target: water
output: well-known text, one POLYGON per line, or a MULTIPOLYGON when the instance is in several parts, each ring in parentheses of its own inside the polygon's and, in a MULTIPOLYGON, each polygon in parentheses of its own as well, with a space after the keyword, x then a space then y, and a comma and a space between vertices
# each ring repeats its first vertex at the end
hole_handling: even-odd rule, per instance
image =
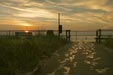
MULTIPOLYGON (((87 32, 73 32, 73 31, 69 34, 71 34, 71 41, 81 41, 79 40, 88 41, 93 41, 94 43, 96 36, 96 32, 95 31, 87 32)), ((61 34, 65 36, 66 33, 64 32, 61 34)))
MULTIPOLYGON (((95 42, 96 35, 96 31, 71 31, 70 36, 71 34, 71 41, 80 41, 81 40, 86 41, 90 41, 95 42)), ((113 37, 113 31, 102 31, 101 34, 104 35, 109 35, 107 36, 101 36, 104 37, 113 37)), ((33 37, 34 36, 39 34, 46 35, 46 31, 40 32, 42 31, 38 31, 36 32, 32 32, 33 37)), ((0 32, 0 36, 4 36, 9 35, 9 32, 3 31, 5 32, 0 32)), ((66 33, 64 30, 61 35, 63 38, 66 38, 66 33)), ((15 36, 15 32, 10 32, 11 37, 12 36, 15 36)), ((56 31, 53 32, 55 33, 53 34, 58 35, 58 32, 56 31)))

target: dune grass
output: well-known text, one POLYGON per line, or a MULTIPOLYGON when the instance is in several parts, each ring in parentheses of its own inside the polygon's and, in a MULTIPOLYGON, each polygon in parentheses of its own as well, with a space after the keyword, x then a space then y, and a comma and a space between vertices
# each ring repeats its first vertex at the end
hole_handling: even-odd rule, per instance
POLYGON ((61 47, 65 45, 66 42, 65 39, 60 38, 56 36, 41 36, 37 37, 31 37, 22 39, 20 38, 1 38, 0 41, 0 75, 21 75, 28 72, 32 71, 38 64, 39 66, 39 62, 44 59, 47 58, 49 58, 52 54, 54 52, 61 47))
POLYGON ((109 39, 105 39, 103 43, 103 45, 104 45, 109 48, 113 48, 113 38, 107 38, 109 39))

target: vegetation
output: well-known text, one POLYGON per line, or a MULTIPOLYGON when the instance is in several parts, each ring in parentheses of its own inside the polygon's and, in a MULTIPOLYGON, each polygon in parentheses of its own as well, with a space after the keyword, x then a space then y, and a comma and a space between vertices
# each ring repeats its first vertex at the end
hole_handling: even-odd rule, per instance
POLYGON ((103 44, 107 47, 109 48, 113 48, 113 38, 109 37, 109 38, 104 40, 103 44))
POLYGON ((31 71, 38 65, 39 67, 39 62, 44 59, 47 58, 49 58, 52 54, 54 52, 59 48, 64 45, 65 45, 66 42, 65 39, 60 38, 55 36, 39 36, 41 37, 36 37, 22 38, 24 39, 20 38, 1 38, 0 41, 0 75, 21 75, 31 71))

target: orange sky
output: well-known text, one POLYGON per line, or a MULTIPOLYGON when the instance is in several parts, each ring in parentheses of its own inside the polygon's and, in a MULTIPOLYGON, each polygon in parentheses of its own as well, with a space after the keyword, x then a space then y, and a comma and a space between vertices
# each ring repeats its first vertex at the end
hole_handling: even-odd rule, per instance
POLYGON ((57 29, 58 25, 57 20, 58 13, 61 13, 61 24, 63 25, 63 29, 80 30, 95 30, 101 28, 107 29, 111 28, 112 30, 113 26, 113 1, 111 0, 99 0, 99 3, 98 0, 0 0, 0 30, 12 30, 25 29, 23 30, 30 29, 57 29))

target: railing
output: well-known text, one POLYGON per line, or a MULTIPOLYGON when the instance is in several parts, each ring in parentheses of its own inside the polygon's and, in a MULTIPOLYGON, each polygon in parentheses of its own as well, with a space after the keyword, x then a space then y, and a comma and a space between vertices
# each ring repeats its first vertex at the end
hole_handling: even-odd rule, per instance
POLYGON ((61 34, 60 35, 60 36, 59 35, 59 34, 58 30, 27 30, 29 31, 21 30, 9 30, 11 31, 7 30, 0 30, 0 38, 7 38, 12 37, 10 38, 14 37, 18 37, 23 38, 31 36, 35 36, 44 35, 44 36, 49 35, 55 35, 60 37, 64 38, 66 38, 66 40, 70 42, 70 30, 63 30, 61 34))
POLYGON ((71 31, 71 37, 73 40, 74 41, 82 41, 95 42, 96 33, 95 32, 97 31, 71 31))
POLYGON ((113 30, 101 29, 100 29, 96 31, 96 41, 97 43, 101 43, 102 41, 106 39, 113 38, 113 30))
MULTIPOLYGON (((91 37, 91 40, 95 41, 95 39, 97 43, 102 43, 100 42, 104 39, 108 39, 109 37, 113 38, 113 30, 109 30, 101 29, 103 30, 100 29, 96 31, 77 31, 65 30, 64 29, 60 35, 60 37, 65 38, 66 38, 67 41, 73 41, 74 38, 74 41, 81 40, 90 40, 91 37)), ((31 30, 27 31, 23 30, 9 30, 11 31, 7 30, 0 30, 0 38, 5 38, 3 37, 7 38, 8 37, 9 39, 10 35, 12 37, 18 36, 21 37, 32 36, 47 35, 49 34, 47 33, 49 30, 31 30)), ((51 31, 52 31, 54 35, 59 36, 59 34, 58 30, 50 30, 51 31)))

